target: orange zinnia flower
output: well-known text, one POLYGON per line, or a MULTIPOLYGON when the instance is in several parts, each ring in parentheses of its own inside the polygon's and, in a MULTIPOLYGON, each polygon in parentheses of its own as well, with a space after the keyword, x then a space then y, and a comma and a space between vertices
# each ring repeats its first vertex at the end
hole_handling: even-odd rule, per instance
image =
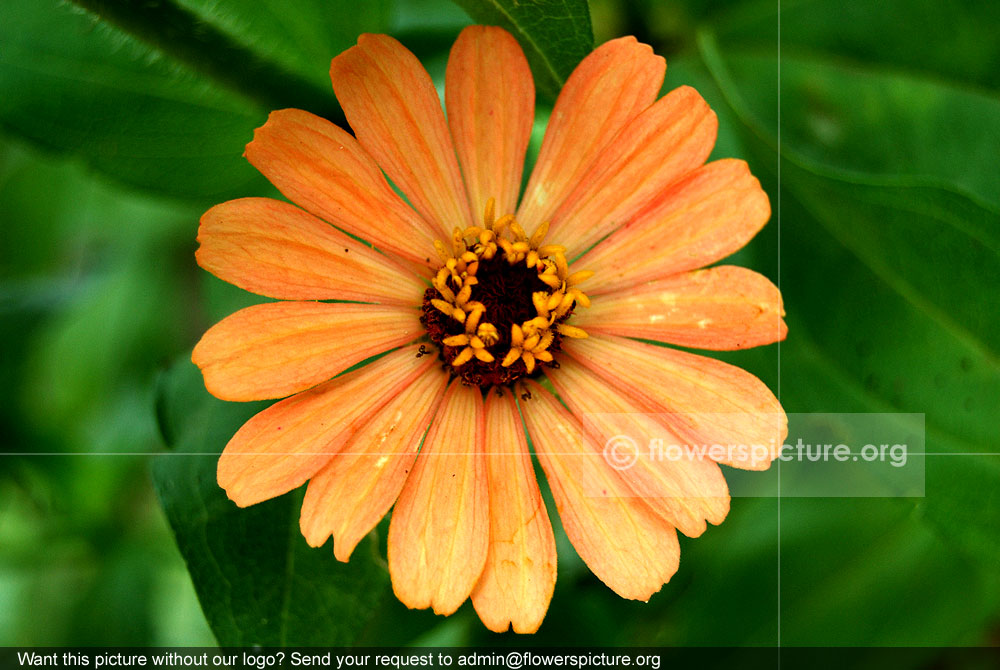
POLYGON ((200 220, 198 264, 248 291, 283 300, 243 309, 210 328, 193 352, 209 391, 223 400, 245 401, 288 397, 248 420, 227 445, 218 463, 218 482, 240 507, 255 504, 307 484, 300 527, 311 546, 334 538, 334 556, 343 561, 395 503, 388 533, 388 561, 394 592, 407 605, 449 615, 468 598, 491 630, 536 631, 545 615, 557 576, 552 528, 535 478, 527 435, 546 474, 568 538, 592 571, 621 597, 646 600, 671 578, 680 561, 676 530, 695 537, 727 515, 730 495, 717 461, 736 467, 766 468, 776 452, 761 460, 740 452, 659 462, 645 454, 624 465, 605 458, 603 445, 620 418, 680 444, 780 445, 787 429, 779 402, 758 378, 720 361, 636 341, 640 338, 706 349, 736 349, 774 342, 785 336, 780 293, 765 277, 731 265, 697 270, 740 249, 770 218, 768 199, 741 160, 705 162, 715 142, 717 118, 694 89, 683 86, 658 99, 666 62, 631 37, 609 41, 584 59, 569 78, 555 105, 536 165, 519 203, 523 163, 533 123, 534 85, 520 45, 501 28, 474 26, 463 31, 451 51, 446 77, 446 121, 433 82, 413 54, 387 35, 366 35, 331 63, 333 88, 358 139, 323 119, 299 110, 274 111, 246 149, 246 156, 294 205, 266 198, 242 198, 213 207, 200 220), (382 353, 380 358, 348 373, 343 370, 382 353), (387 183, 383 171, 409 200, 407 204, 387 183))

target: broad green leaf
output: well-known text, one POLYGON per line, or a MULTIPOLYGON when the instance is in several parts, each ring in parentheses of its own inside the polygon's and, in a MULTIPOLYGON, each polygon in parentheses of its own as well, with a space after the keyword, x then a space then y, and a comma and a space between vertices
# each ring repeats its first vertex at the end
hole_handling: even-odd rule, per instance
POLYGON ((787 412, 922 412, 926 418, 926 493, 897 521, 875 519, 881 501, 782 501, 782 511, 796 509, 807 517, 824 504, 833 527, 826 531, 858 554, 845 562, 819 541, 801 537, 791 524, 782 523, 782 535, 799 544, 801 559, 823 555, 814 567, 832 575, 828 588, 807 573, 788 573, 789 555, 782 543, 782 603, 784 640, 792 644, 927 644, 930 630, 942 645, 953 639, 977 644, 976 632, 995 612, 996 583, 990 576, 1000 547, 1000 510, 993 500, 1000 483, 1000 459, 995 454, 995 398, 1000 397, 1000 356, 995 337, 1000 320, 989 305, 1000 288, 1000 185, 993 176, 1000 116, 1000 103, 993 97, 945 83, 783 49, 780 63, 772 53, 718 46, 708 34, 699 41, 704 59, 744 128, 746 141, 761 163, 781 171, 765 180, 781 189, 772 199, 781 232, 781 285, 788 314, 789 336, 781 345, 781 397, 787 412), (899 606, 908 596, 909 579, 923 584, 925 602, 899 606), (944 612, 953 625, 947 630, 918 615, 922 611, 944 612), (855 545, 847 533, 866 534, 879 527, 884 537, 855 545), (844 625, 845 615, 865 626, 844 625), (965 602, 955 592, 978 595, 965 602))
POLYGON ((285 3, 265 0, 249 3, 230 0, 171 0, 156 3, 138 2, 134 0, 72 0, 77 4, 142 41, 160 50, 174 60, 271 108, 300 107, 331 118, 342 124, 345 118, 333 98, 329 77, 330 59, 354 44, 359 33, 383 30, 389 22, 390 0, 371 0, 360 5, 342 0, 301 0, 292 7, 285 3))
POLYGON ((197 209, 124 190, 97 177, 78 162, 54 160, 0 134, 0 277, 0 333, 5 351, 0 369, 0 431, 4 436, 4 451, 35 453, 24 458, 7 455, 0 479, 0 505, 3 509, 0 567, 0 644, 26 646, 61 644, 128 645, 208 644, 213 641, 179 555, 172 551, 170 533, 153 495, 146 454, 158 446, 147 381, 164 360, 187 345, 190 302, 183 278, 190 263, 197 209))
POLYGON ((4 315, 2 332, 6 351, 2 370, 12 382, 0 394, 4 410, 0 412, 10 443, 20 449, 46 451, 38 435, 43 435, 73 451, 144 451, 156 444, 155 428, 147 411, 145 377, 187 342, 189 330, 181 316, 188 314, 184 290, 178 283, 191 259, 198 209, 115 188, 74 163, 52 160, 0 135, 0 220, 4 220, 0 258, 0 311, 4 315))
POLYGON ((76 154, 91 165, 127 183, 165 193, 208 201, 263 192, 266 183, 241 156, 244 146, 272 108, 299 107, 344 122, 328 80, 330 58, 353 44, 359 32, 385 30, 389 17, 387 0, 358 4, 340 0, 296 3, 294 9, 281 3, 190 0, 149 3, 126 0, 79 0, 86 10, 51 0, 12 0, 4 4, 0 21, 0 124, 47 147, 76 154))
POLYGON ((265 108, 172 61, 168 55, 77 9, 55 1, 12 0, 4 4, 0 30, 0 91, 0 120, 8 128, 47 147, 76 154, 91 165, 127 183, 175 195, 220 198, 264 187, 263 179, 240 156, 254 129, 267 117, 265 108))
POLYGON ((781 505, 781 557, 782 643, 791 645, 926 646, 981 643, 974 633, 992 618, 996 593, 996 576, 979 570, 957 552, 941 547, 940 539, 926 527, 907 501, 878 499, 786 500, 781 505))
MULTIPOLYGON (((1000 483, 1000 456, 977 454, 995 452, 995 428, 990 399, 1000 395, 1000 374, 972 343, 957 335, 950 324, 911 301, 825 230, 828 221, 816 219, 789 196, 783 200, 783 243, 799 251, 786 259, 781 271, 790 331, 795 326, 796 336, 783 344, 784 398, 788 411, 899 412, 924 412, 927 432, 926 492, 918 507, 927 520, 957 545, 990 566, 1000 551, 1000 507, 990 503, 1000 483)), ((876 217, 882 212, 851 209, 849 215, 876 217)), ((878 220, 860 218, 871 227, 878 227, 878 220)))
MULTIPOLYGON (((315 105, 308 105, 304 99, 301 106, 315 113, 342 116, 334 102, 329 74, 331 58, 355 44, 361 32, 382 32, 390 23, 392 0, 368 0, 360 3, 347 0, 297 0, 293 6, 283 0, 258 0, 252 3, 211 0, 175 0, 179 7, 189 11, 203 25, 210 25, 264 62, 293 73, 314 88, 315 105)), ((239 71, 253 85, 245 64, 233 63, 229 66, 239 71)), ((285 107, 294 103, 290 100, 285 100, 285 107)), ((210 54, 217 52, 210 47, 206 50, 210 54)), ((288 91, 287 95, 305 93, 288 91)))
MULTIPOLYGON (((720 50, 713 35, 704 32, 699 42, 704 58, 735 109, 752 130, 776 147, 778 116, 781 112, 781 152, 816 172, 850 181, 881 185, 932 186, 952 190, 991 210, 1000 210, 1000 182, 989 168, 1000 153, 1000 98, 954 85, 874 68, 850 65, 785 50, 780 59, 772 52, 720 50)), ((977 226, 995 241, 1000 239, 995 226, 977 226)))
POLYGON ((837 61, 876 64, 902 72, 932 74, 954 83, 966 83, 995 89, 1000 88, 1000 70, 995 66, 1000 58, 1000 43, 996 39, 1000 26, 1000 3, 971 0, 882 0, 875 2, 868 0, 754 0, 750 2, 730 3, 728 9, 712 17, 712 26, 723 44, 774 48, 780 37, 783 53, 802 48, 813 54, 827 54, 837 61))
POLYGON ((759 646, 796 645, 826 646, 947 645, 963 638, 990 618, 997 586, 969 564, 960 553, 941 547, 940 540, 922 524, 910 500, 872 499, 781 499, 736 498, 726 523, 695 540, 682 542, 681 572, 648 605, 642 637, 632 644, 759 646), (943 612, 951 613, 943 621, 938 618, 943 612))
POLYGON ((298 519, 301 494, 293 493, 244 509, 238 509, 218 486, 215 475, 218 452, 244 421, 263 407, 259 402, 252 405, 222 402, 206 394, 198 370, 185 359, 172 369, 162 385, 161 420, 171 425, 165 433, 177 440, 175 450, 157 456, 152 468, 156 489, 194 583, 202 608, 220 644, 231 646, 348 646, 355 643, 390 592, 388 574, 371 538, 361 543, 347 565, 336 561, 329 546, 311 549, 299 532, 298 519))
POLYGON ((500 26, 508 30, 517 38, 525 52, 535 77, 536 86, 540 92, 554 99, 572 70, 593 49, 593 35, 588 0, 533 0, 529 2, 514 0, 455 0, 476 22, 500 26))

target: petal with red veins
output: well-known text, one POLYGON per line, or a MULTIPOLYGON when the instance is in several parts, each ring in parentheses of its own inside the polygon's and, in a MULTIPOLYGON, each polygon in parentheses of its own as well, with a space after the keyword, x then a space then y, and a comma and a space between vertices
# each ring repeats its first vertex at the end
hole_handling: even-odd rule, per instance
POLYGON ((450 615, 468 598, 483 571, 488 552, 489 530, 489 496, 483 440, 484 432, 483 403, 480 388, 465 386, 456 379, 447 390, 437 417, 429 432, 392 514, 388 537, 388 560, 393 589, 398 599, 412 609, 432 608, 436 614, 450 615))
POLYGON ((682 272, 706 266, 739 250, 764 226, 770 216, 769 200, 744 161, 725 159, 704 165, 667 189, 623 227, 615 231, 578 260, 573 266, 593 271, 601 279, 589 293, 617 291, 682 272))
POLYGON ((433 82, 417 58, 398 41, 386 35, 362 34, 357 44, 333 59, 330 72, 334 91, 359 141, 406 196, 417 211, 449 237, 454 226, 464 227, 472 225, 470 209, 447 123, 433 82))
POLYGON ((346 562, 356 546, 382 519, 396 500, 415 461, 419 446, 441 401, 448 379, 438 368, 432 368, 424 373, 400 393, 392 398, 369 423, 365 424, 328 465, 311 478, 303 501, 300 518, 301 531, 311 546, 322 546, 332 534, 334 540, 334 554, 338 560, 346 562))
POLYGON ((780 291, 766 277, 747 269, 734 266, 720 266, 708 269, 677 274, 663 279, 606 294, 592 296, 591 306, 574 314, 573 324, 590 333, 600 333, 661 341, 686 347, 717 350, 735 350, 770 344, 784 339, 788 330, 782 318, 784 312, 780 291))
POLYGON ((416 306, 420 303, 426 285, 413 273, 388 257, 373 250, 319 219, 287 203, 267 198, 245 198, 216 205, 202 216, 198 236, 200 246, 195 255, 199 265, 225 281, 257 294, 288 300, 343 300, 416 306))
POLYGON ((689 537, 697 537, 706 530, 706 521, 717 525, 724 520, 729 510, 729 491, 721 470, 715 461, 686 449, 681 440, 659 423, 656 416, 641 411, 636 404, 588 370, 571 359, 563 360, 559 369, 550 370, 546 373, 561 398, 582 423, 585 436, 617 471, 633 494, 640 497, 668 522, 689 537))
POLYGON ((598 375, 608 384, 635 401, 642 410, 658 414, 685 443, 696 449, 712 448, 710 455, 719 462, 746 469, 766 469, 779 452, 787 433, 787 418, 778 401, 763 382, 742 369, 714 359, 614 336, 594 335, 585 339, 564 341, 564 352, 598 375))
POLYGON ((435 366, 431 357, 417 357, 418 347, 414 346, 393 352, 366 366, 279 402, 257 414, 244 424, 226 446, 219 460, 217 471, 218 483, 238 506, 244 507, 281 495, 299 486, 320 470, 367 421, 393 397, 435 366))
POLYGON ((437 261, 433 243, 441 231, 426 222, 394 192, 373 160, 350 134, 327 120, 301 110, 287 109, 272 112, 264 126, 257 129, 245 152, 246 158, 288 198, 311 213, 374 245, 378 248, 395 254, 414 264, 428 266, 437 261))
POLYGON ((650 47, 629 36, 607 41, 582 60, 567 80, 554 106, 534 170, 531 175, 517 214, 518 221, 529 231, 550 218, 598 154, 624 126, 654 102, 662 86, 666 65, 663 58, 655 55, 650 47))
POLYGON ((714 146, 717 130, 717 118, 703 98, 691 87, 683 86, 672 91, 631 121, 599 154, 552 217, 550 234, 558 237, 566 248, 567 258, 573 258, 631 219, 657 198, 667 186, 703 164, 714 146))
POLYGON ((550 486, 564 530, 580 556, 597 577, 623 598, 646 601, 671 578, 678 568, 680 551, 675 529, 629 489, 601 453, 585 442, 580 421, 571 414, 545 389, 532 380, 525 383, 532 397, 521 404, 522 413, 537 454, 550 486))
POLYGON ((538 487, 522 423, 513 395, 507 391, 501 396, 490 392, 485 403, 485 439, 490 505, 490 539, 489 552, 484 571, 472 595, 472 602, 483 623, 493 632, 506 632, 511 625, 516 633, 534 633, 541 624, 551 599, 556 579, 556 551, 552 527, 538 487))
POLYGON ((194 348, 192 360, 201 369, 207 390, 223 400, 245 401, 281 398, 311 387, 370 357, 413 341, 423 332, 417 308, 360 304, 287 301, 261 304, 243 309, 227 317, 208 330, 194 348))
POLYGON ((534 86, 531 72, 520 46, 512 36, 503 29, 489 26, 470 26, 462 31, 451 50, 447 68, 445 92, 449 126, 464 176, 474 217, 481 215, 490 197, 496 198, 495 209, 501 215, 515 211, 525 156, 531 133, 534 115, 534 86))

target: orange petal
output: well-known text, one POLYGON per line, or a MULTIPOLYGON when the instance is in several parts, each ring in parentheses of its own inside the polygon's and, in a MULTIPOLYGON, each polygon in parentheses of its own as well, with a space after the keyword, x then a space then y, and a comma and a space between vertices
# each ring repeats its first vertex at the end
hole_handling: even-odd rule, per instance
POLYGON ((424 373, 396 396, 335 455, 325 467, 310 479, 301 510, 300 529, 311 546, 322 546, 332 534, 334 538, 334 553, 337 559, 346 562, 356 546, 378 523, 397 499, 417 455, 417 451, 443 395, 448 377, 435 367, 424 373))
POLYGON ((228 443, 219 460, 217 474, 219 484, 236 504, 243 507, 275 497, 299 486, 329 462, 330 458, 391 398, 437 364, 431 357, 417 358, 417 346, 393 352, 366 366, 279 402, 251 418, 228 443))
POLYGON ((456 380, 446 392, 438 417, 432 426, 392 514, 388 539, 389 570, 395 595, 408 607, 416 609, 431 607, 435 613, 446 615, 455 611, 468 597, 482 573, 488 552, 489 528, 489 494, 483 445, 484 435, 483 404, 479 387, 466 387, 456 380))
POLYGON ((706 164, 668 189, 624 227, 617 230, 573 264, 593 271, 601 278, 593 293, 615 291, 710 264, 740 249, 763 227, 771 214, 767 197, 743 161, 727 159, 706 164))
POLYGON ((625 125, 655 101, 663 82, 666 66, 664 59, 654 54, 651 48, 629 36, 606 42, 581 61, 564 85, 551 115, 536 165, 528 183, 517 217, 529 232, 544 221, 549 220, 597 155, 625 125))
POLYGON ((432 241, 440 234, 411 209, 391 188, 376 164, 351 135, 331 122, 301 110, 287 109, 271 113, 266 124, 256 130, 253 141, 246 146, 245 157, 288 198, 313 214, 373 244, 380 249, 391 252, 414 263, 428 265, 437 261, 432 241))
POLYGON ((600 153, 553 216, 549 234, 567 248, 566 256, 572 259, 634 216, 658 196, 669 184, 703 164, 714 146, 717 130, 717 118, 703 98, 692 88, 685 86, 673 90, 630 122, 600 153))
POLYGON ((192 360, 202 371, 208 391, 223 400, 246 401, 284 397, 311 387, 372 356, 412 341, 422 333, 418 310, 392 306, 311 302, 278 302, 258 305, 243 309, 227 317, 207 331, 194 349, 192 360))
POLYGON ((511 392, 499 396, 490 392, 485 403, 485 422, 490 509, 490 545, 485 569, 472 595, 473 605, 486 627, 495 632, 506 632, 511 625, 516 633, 533 633, 539 628, 546 613, 556 580, 556 551, 552 527, 538 487, 520 416, 511 392))
POLYGON ((644 413, 630 400, 592 373, 571 359, 562 360, 560 368, 548 370, 546 374, 567 406, 582 422, 585 436, 619 474, 633 494, 640 497, 668 522, 689 537, 697 537, 705 531, 707 522, 719 525, 729 512, 729 490, 719 466, 708 458, 691 452, 675 434, 660 424, 654 415, 644 413))
POLYGON ((525 156, 532 128, 534 115, 534 86, 531 72, 519 44, 510 34, 501 28, 486 26, 469 26, 462 31, 451 50, 447 68, 445 93, 449 125, 463 173, 474 216, 482 214, 490 197, 496 198, 495 210, 501 215, 515 212, 525 156))
POLYGON ((198 236, 200 247, 195 255, 200 266, 224 280, 249 291, 274 298, 318 300, 332 299, 407 305, 419 305, 425 286, 415 275, 387 257, 358 242, 330 225, 287 203, 267 198, 245 198, 222 203, 212 208, 202 216, 198 236))
POLYGON ((631 492, 600 452, 584 442, 582 428, 578 419, 565 410, 551 394, 535 382, 527 381, 532 396, 520 406, 539 460, 546 474, 566 534, 581 557, 595 575, 623 598, 647 601, 675 573, 679 564, 679 547, 675 530, 631 492))
POLYGON ((782 318, 784 313, 780 291, 765 277, 748 269, 734 266, 722 266, 680 274, 604 295, 593 296, 591 307, 576 312, 572 323, 590 333, 601 333, 662 341, 687 347, 720 350, 743 349, 772 343, 786 338, 787 328, 782 318))
POLYGON ((731 466, 749 469, 766 469, 777 455, 787 434, 787 420, 779 402, 760 380, 740 368, 709 358, 613 336, 594 335, 585 339, 564 340, 564 351, 622 393, 632 398, 643 411, 656 413, 691 447, 700 450, 709 449, 713 459, 731 466))
POLYGON ((357 44, 333 59, 330 72, 335 93, 359 141, 426 220, 434 223, 450 238, 453 226, 467 227, 472 224, 468 201, 446 121, 434 83, 416 57, 396 40, 386 35, 362 34, 357 44))

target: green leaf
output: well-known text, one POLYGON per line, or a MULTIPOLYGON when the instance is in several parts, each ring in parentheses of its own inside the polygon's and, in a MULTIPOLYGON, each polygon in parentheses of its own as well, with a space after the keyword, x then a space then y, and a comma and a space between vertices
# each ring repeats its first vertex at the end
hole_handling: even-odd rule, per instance
POLYGON ((244 509, 237 508, 217 485, 215 473, 219 450, 246 419, 263 405, 226 403, 207 395, 196 367, 184 360, 172 369, 161 387, 165 392, 161 414, 177 441, 175 450, 158 456, 152 465, 156 490, 186 562, 204 613, 220 644, 227 646, 348 646, 356 642, 391 590, 385 564, 378 556, 373 538, 361 543, 347 565, 336 561, 329 546, 311 549, 299 532, 298 517, 302 494, 293 493, 244 509))
POLYGON ((296 3, 295 12, 280 3, 213 2, 190 0, 151 3, 134 0, 80 0, 97 15, 53 0, 14 0, 4 3, 0 20, 0 124, 48 148, 74 153, 90 165, 129 184, 164 193, 209 201, 262 192, 267 184, 240 155, 271 109, 297 106, 336 120, 343 118, 328 81, 329 59, 353 43, 359 32, 384 30, 389 17, 385 1, 358 4, 346 1, 296 3))
POLYGON ((390 0, 373 0, 360 4, 339 0, 299 0, 293 8, 284 2, 263 0, 252 3, 210 0, 173 0, 151 3, 140 0, 72 0, 77 4, 194 70, 234 89, 270 108, 299 107, 328 117, 343 125, 346 121, 333 96, 329 76, 330 59, 353 45, 361 32, 382 30, 389 24, 390 0))
MULTIPOLYGON (((789 338, 782 347, 783 381, 783 401, 788 411, 924 412, 927 418, 926 496, 918 505, 923 520, 956 546, 990 566, 1000 550, 1000 509, 990 503, 1000 485, 1000 460, 995 453, 995 422, 991 400, 1000 396, 1000 354, 995 337, 1000 321, 997 311, 985 308, 1000 290, 1000 213, 1000 185, 991 177, 1000 126, 1000 102, 991 97, 938 82, 793 55, 781 59, 780 161, 781 181, 782 286, 789 317, 789 338)), ((722 53, 708 35, 700 41, 706 61, 760 152, 778 149, 777 59, 735 49, 722 53)))
POLYGON ((593 48, 593 33, 588 0, 455 0, 476 22, 500 26, 511 32, 519 41, 531 66, 538 91, 554 99, 574 68, 593 48))
POLYGON ((89 164, 129 184, 177 195, 221 198, 264 186, 262 178, 240 157, 243 145, 251 139, 253 128, 264 122, 266 110, 170 60, 166 55, 88 15, 55 1, 12 0, 4 5, 4 18, 0 23, 0 90, 0 120, 10 129, 49 148, 76 153, 89 164))
POLYGON ((722 44, 744 47, 752 45, 773 49, 780 39, 783 54, 796 49, 825 54, 838 61, 881 65, 902 72, 930 74, 952 82, 1000 89, 1000 70, 995 65, 1000 59, 1000 43, 996 39, 1000 26, 1000 4, 975 0, 879 0, 783 0, 779 3, 764 0, 731 4, 728 12, 718 17, 713 27, 722 44))
MULTIPOLYGON (((780 100, 782 153, 816 172, 846 180, 882 185, 933 186, 952 190, 992 210, 1000 210, 1000 182, 988 168, 1000 153, 1000 98, 951 84, 871 68, 847 65, 789 50, 783 51, 780 61, 772 54, 741 50, 723 63, 712 38, 708 35, 701 41, 703 52, 715 75, 729 80, 724 87, 745 120, 775 142, 780 100)), ((996 241, 1000 238, 995 226, 979 226, 996 241)))

